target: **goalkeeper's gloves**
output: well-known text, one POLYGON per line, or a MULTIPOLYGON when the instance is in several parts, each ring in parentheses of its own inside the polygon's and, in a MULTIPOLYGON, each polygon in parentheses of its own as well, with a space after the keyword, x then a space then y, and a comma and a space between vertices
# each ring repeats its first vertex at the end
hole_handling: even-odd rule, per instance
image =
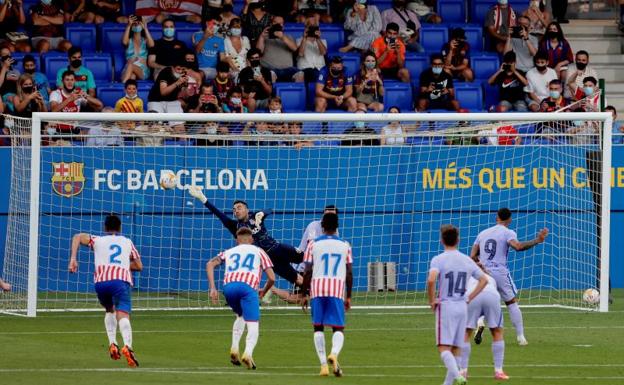
POLYGON ((205 204, 207 200, 206 196, 203 193, 201 189, 197 186, 190 186, 189 189, 189 193, 194 197, 202 202, 202 204, 205 204))
POLYGON ((255 214, 255 221, 258 226, 260 226, 264 217, 265 214, 263 212, 259 212, 255 214))

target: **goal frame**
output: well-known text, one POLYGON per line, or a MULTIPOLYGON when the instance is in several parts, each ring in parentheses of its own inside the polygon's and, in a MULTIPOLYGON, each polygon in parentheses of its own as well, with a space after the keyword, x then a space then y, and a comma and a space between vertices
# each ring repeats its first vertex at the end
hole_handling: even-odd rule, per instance
MULTIPOLYGON (((171 114, 157 113, 73 113, 35 112, 32 117, 30 214, 28 254, 29 258, 28 274, 27 317, 35 317, 37 312, 38 266, 41 158, 42 124, 48 121, 182 121, 205 122, 209 121, 228 122, 254 121, 259 122, 276 122, 295 121, 299 122, 322 121, 351 122, 355 120, 369 122, 409 121, 414 122, 467 121, 496 122, 527 122, 574 121, 602 121, 601 146, 602 160, 601 183, 600 286, 600 303, 597 311, 608 312, 610 249, 611 164, 612 160, 612 129, 613 121, 611 113, 606 112, 546 113, 466 113, 462 114, 448 113, 354 114, 345 113, 331 114, 305 113, 271 114, 227 114, 175 113, 171 114)), ((583 308, 553 304, 549 305, 528 305, 532 307, 560 307, 587 310, 583 308)), ((402 306, 398 305, 392 308, 423 308, 423 306, 402 306)))

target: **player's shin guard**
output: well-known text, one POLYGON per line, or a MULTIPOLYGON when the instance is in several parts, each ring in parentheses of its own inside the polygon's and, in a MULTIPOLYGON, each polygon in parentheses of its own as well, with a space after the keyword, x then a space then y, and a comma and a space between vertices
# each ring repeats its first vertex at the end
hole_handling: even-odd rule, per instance
POLYGON ((440 355, 442 361, 447 369, 447 381, 450 377, 452 383, 455 378, 459 376, 459 369, 455 358, 451 351, 443 351, 440 355))
POLYGON ((517 301, 507 306, 509 313, 511 321, 516 331, 517 336, 524 336, 523 320, 521 311, 519 307, 517 301))
POLYGON ((245 356, 252 357, 253 355, 253 351, 257 343, 259 335, 259 322, 246 322, 247 328, 246 344, 244 354, 245 356))
POLYGON ((316 331, 315 333, 314 331, 314 343, 316 351, 320 361, 321 365, 327 365, 327 362, 325 346, 325 339, 324 332, 320 331, 316 331))
POLYGON ((239 351, 239 348, 240 340, 245 329, 245 322, 243 318, 239 316, 238 316, 234 322, 233 324, 232 339, 232 343, 231 350, 237 352, 239 351))
POLYGON ((131 321, 127 318, 121 318, 118 322, 119 327, 124 343, 124 345, 129 346, 127 347, 132 348, 132 330, 130 322, 131 321))
POLYGON ((344 342, 344 334, 342 331, 338 330, 333 333, 332 340, 332 344, 331 355, 333 355, 338 356, 343 346, 344 342))
POLYGON ((505 347, 505 340, 497 341, 492 342, 492 351, 495 370, 498 372, 503 370, 504 355, 505 347))
POLYGON ((469 360, 471 352, 471 346, 470 342, 465 342, 463 346, 461 348, 461 354, 459 362, 459 365, 461 369, 467 369, 469 364, 469 360))
POLYGON ((117 321, 116 316, 114 312, 106 312, 104 320, 105 326, 109 342, 109 345, 113 344, 117 344, 116 338, 117 328, 117 321))

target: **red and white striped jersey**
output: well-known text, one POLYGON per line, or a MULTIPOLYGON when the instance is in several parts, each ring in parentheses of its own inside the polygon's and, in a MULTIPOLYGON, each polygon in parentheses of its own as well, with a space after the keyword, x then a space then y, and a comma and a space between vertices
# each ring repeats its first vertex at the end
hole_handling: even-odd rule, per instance
POLYGON ((91 236, 89 246, 94 250, 95 258, 95 264, 94 281, 95 283, 113 280, 122 280, 127 282, 133 284, 130 266, 130 261, 141 258, 131 240, 121 235, 112 234, 99 237, 91 236))
POLYGON ((253 245, 242 244, 227 250, 219 254, 218 257, 225 262, 225 269, 224 284, 235 282, 239 282, 246 283, 254 289, 257 289, 260 283, 262 271, 273 267, 271 260, 263 250, 253 245))
POLYGON ((324 235, 309 243, 304 256, 304 262, 313 264, 313 269, 310 290, 310 298, 321 297, 336 297, 344 300, 345 294, 346 270, 346 264, 353 264, 352 257, 352 251, 348 242, 342 240, 336 236, 328 236, 324 235))

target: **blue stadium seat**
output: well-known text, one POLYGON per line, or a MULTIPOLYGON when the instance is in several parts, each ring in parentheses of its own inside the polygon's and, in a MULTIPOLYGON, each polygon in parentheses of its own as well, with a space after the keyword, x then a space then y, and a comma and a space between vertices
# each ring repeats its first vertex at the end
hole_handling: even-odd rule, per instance
MULTIPOLYGON (((346 130, 349 128, 353 127, 353 122, 343 122, 331 121, 329 122, 328 123, 328 134, 342 134, 346 130)), ((345 111, 336 111, 340 113, 345 111)), ((355 117, 354 120, 358 120, 355 117)))
POLYGON ((33 56, 34 60, 35 60, 36 66, 38 72, 42 72, 41 61, 40 56, 36 53, 30 53, 14 52, 10 54, 12 55, 11 56, 16 62, 13 66, 19 70, 21 72, 23 72, 23 60, 24 56, 29 55, 33 56))
POLYGON ((484 90, 485 108, 488 109, 493 106, 498 105, 499 101, 499 90, 498 86, 492 86, 487 83, 487 80, 484 80, 482 84, 483 90, 484 90))
POLYGON ((322 133, 323 127, 323 123, 321 122, 303 122, 302 133, 305 134, 318 134, 322 133))
POLYGON ((430 66, 430 61, 428 56, 423 54, 415 54, 407 53, 405 60, 405 66, 408 70, 410 74, 411 79, 418 81, 421 73, 430 66))
POLYGON ((59 69, 64 68, 68 66, 68 60, 66 54, 60 55, 49 55, 49 53, 45 53, 47 54, 43 57, 43 61, 45 70, 45 74, 49 81, 52 88, 56 86, 57 73, 59 69))
POLYGON ((487 14, 489 10, 492 6, 496 4, 496 2, 491 0, 474 0, 470 2, 470 23, 478 24, 483 25, 487 14))
POLYGON ((123 84, 119 83, 110 83, 106 85, 102 84, 97 86, 97 95, 98 99, 102 101, 105 107, 114 107, 117 100, 124 96, 125 93, 123 84))
POLYGON ((307 88, 307 108, 310 112, 315 110, 314 106, 316 91, 316 81, 314 82, 308 83, 307 88))
POLYGON ((449 31, 450 31, 456 28, 463 28, 465 32, 466 38, 470 46, 470 52, 472 53, 479 52, 483 51, 483 30, 482 26, 478 25, 470 24, 457 24, 455 25, 449 25, 449 31))
POLYGON ((284 28, 284 33, 288 34, 289 35, 295 40, 301 37, 302 36, 305 29, 305 27, 303 23, 285 23, 284 28))
POLYGON ((76 23, 67 23, 65 26, 65 38, 71 42, 73 46, 77 46, 82 48, 83 52, 95 52, 97 39, 96 27, 94 24, 76 23))
POLYGON ((500 68, 500 63, 498 55, 494 54, 490 54, 482 53, 483 54, 472 55, 470 59, 471 67, 474 71, 475 79, 487 79, 500 68))
POLYGON ((444 44, 448 42, 448 31, 447 27, 437 26, 433 26, 424 24, 420 30, 420 42, 424 49, 428 52, 440 52, 441 48, 444 44))
POLYGON ((438 0, 437 5, 437 14, 442 16, 445 23, 466 23, 466 13, 465 4, 464 0, 438 0))
POLYGON ((275 83, 273 88, 276 96, 278 96, 282 99, 283 111, 286 112, 303 112, 306 108, 306 88, 304 83, 275 83))
POLYGON ((483 93, 481 87, 479 83, 455 83, 455 90, 456 98, 462 108, 465 108, 471 111, 479 111, 483 109, 483 93))
POLYGON ((528 7, 529 5, 526 1, 522 0, 509 0, 509 4, 516 14, 518 16, 522 14, 528 7))
POLYGON ((121 9, 121 14, 124 15, 130 15, 135 13, 136 9, 136 0, 122 0, 121 9))
POLYGON ((120 81, 121 79, 122 72, 126 62, 125 58, 125 54, 124 52, 114 51, 116 52, 111 52, 112 60, 113 58, 114 76, 114 80, 116 80, 120 81))
POLYGON ((397 83, 390 85, 384 83, 384 104, 387 109, 392 106, 398 106, 401 111, 408 112, 413 110, 412 90, 410 85, 406 83, 397 83))
MULTIPOLYGON (((344 68, 346 69, 348 75, 353 76, 358 75, 360 68, 360 63, 361 59, 359 53, 350 52, 348 53, 339 53, 331 54, 330 57, 334 56, 338 56, 342 57, 343 61, 344 68)), ((355 81, 355 77, 353 80, 355 81)))
POLYGON ((201 31, 201 27, 198 25, 179 26, 176 22, 176 38, 180 40, 186 44, 188 48, 193 48, 192 37, 194 33, 201 31))
POLYGON ((124 52, 124 47, 122 41, 123 36, 126 26, 125 24, 105 22, 100 25, 100 30, 98 35, 100 39, 99 47, 102 52, 124 52))
POLYGON ((93 74, 96 82, 108 82, 112 81, 113 73, 112 57, 111 57, 110 53, 102 53, 100 54, 83 54, 83 58, 84 66, 90 70, 93 74))
POLYGON ((392 7, 392 0, 371 0, 368 2, 372 5, 375 5, 378 9, 380 13, 387 9, 393 8, 392 7))
POLYGON ((345 45, 344 27, 340 24, 322 24, 320 28, 321 34, 321 38, 327 40, 327 46, 328 52, 336 52, 340 48, 345 45))
POLYGON ((148 101, 148 95, 153 85, 153 82, 147 82, 139 81, 138 84, 138 96, 143 100, 145 112, 149 111, 147 105, 148 101))

